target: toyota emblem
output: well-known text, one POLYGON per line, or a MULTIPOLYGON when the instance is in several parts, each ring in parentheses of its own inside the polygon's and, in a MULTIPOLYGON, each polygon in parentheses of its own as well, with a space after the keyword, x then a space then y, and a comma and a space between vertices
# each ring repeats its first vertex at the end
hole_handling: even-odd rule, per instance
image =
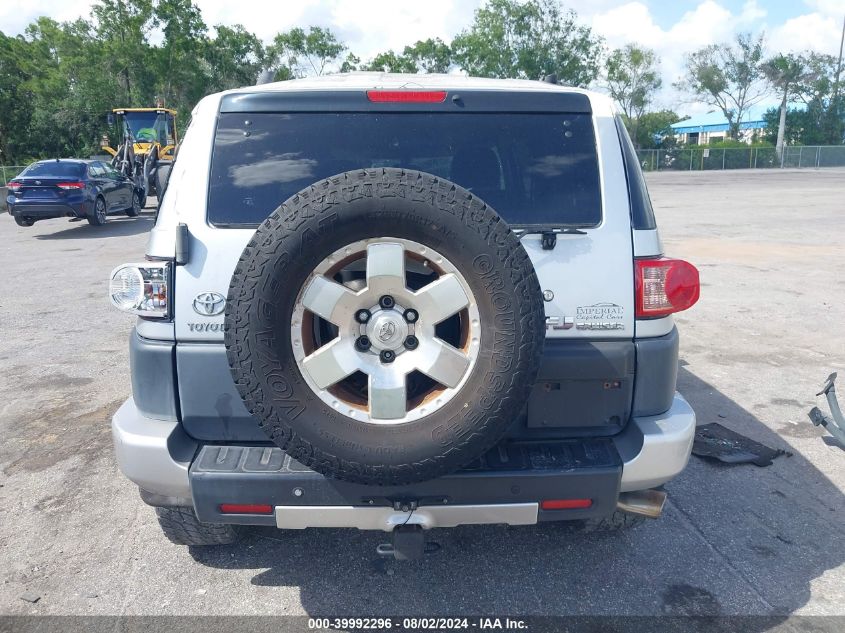
POLYGON ((224 311, 226 300, 224 296, 216 292, 204 292, 197 295, 193 302, 193 308, 196 313, 203 316, 215 316, 220 314, 224 311))

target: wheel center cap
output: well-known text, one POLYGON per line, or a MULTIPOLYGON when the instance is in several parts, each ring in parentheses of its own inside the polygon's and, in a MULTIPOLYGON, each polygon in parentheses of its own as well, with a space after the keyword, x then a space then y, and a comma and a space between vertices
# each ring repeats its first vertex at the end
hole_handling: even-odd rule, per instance
POLYGON ((408 328, 403 316, 395 310, 386 310, 375 313, 367 324, 367 334, 373 347, 380 351, 385 350, 395 350, 400 347, 408 334, 408 328))

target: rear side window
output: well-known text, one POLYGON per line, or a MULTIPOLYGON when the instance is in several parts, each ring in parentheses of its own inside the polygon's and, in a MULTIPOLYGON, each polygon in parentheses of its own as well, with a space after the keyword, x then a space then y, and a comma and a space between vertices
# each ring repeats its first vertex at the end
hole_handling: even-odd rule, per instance
POLYGON ((215 225, 257 225, 290 196, 316 181, 346 171, 361 168, 398 167, 424 171, 451 180, 481 197, 513 226, 595 226, 601 222, 601 199, 595 137, 590 114, 484 113, 309 113, 220 113, 212 158, 208 205, 208 220, 215 225))
POLYGON ((653 209, 635 149, 621 118, 616 116, 616 125, 622 148, 630 203, 632 228, 638 230, 648 230, 656 228, 656 224, 653 209))
POLYGON ((63 162, 51 161, 52 162, 33 163, 19 176, 34 177, 39 177, 83 178, 84 172, 85 167, 82 163, 63 162))

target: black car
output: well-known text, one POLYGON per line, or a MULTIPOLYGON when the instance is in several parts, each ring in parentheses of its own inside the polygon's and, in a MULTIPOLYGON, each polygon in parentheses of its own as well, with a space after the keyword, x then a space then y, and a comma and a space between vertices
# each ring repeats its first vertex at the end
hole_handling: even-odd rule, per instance
POLYGON ((95 160, 57 159, 36 162, 28 166, 24 171, 8 184, 7 205, 18 226, 31 226, 38 220, 61 217, 86 218, 91 225, 100 226, 106 223, 108 213, 123 213, 132 218, 139 214, 145 202, 144 192, 136 187, 132 181, 115 170, 109 163, 95 160))

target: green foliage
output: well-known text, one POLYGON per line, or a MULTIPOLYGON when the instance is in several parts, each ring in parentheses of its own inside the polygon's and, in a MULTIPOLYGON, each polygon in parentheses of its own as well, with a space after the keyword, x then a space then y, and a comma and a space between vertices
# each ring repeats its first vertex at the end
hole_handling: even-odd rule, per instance
POLYGON ((576 86, 586 86, 598 76, 602 41, 587 27, 576 23, 576 15, 573 11, 563 12, 556 0, 528 0, 522 3, 515 0, 491 0, 475 12, 474 22, 469 29, 461 32, 452 42, 452 50, 455 62, 471 75, 498 78, 539 79, 550 74, 556 74, 561 83, 576 86))
POLYGON ((638 130, 640 120, 662 83, 659 73, 659 59, 652 50, 639 47, 633 44, 627 44, 624 48, 613 50, 605 61, 605 72, 604 79, 611 96, 621 107, 632 139, 637 147, 641 147, 638 130))
POLYGON ((452 52, 450 47, 438 38, 417 41, 413 46, 405 46, 403 54, 406 58, 410 59, 419 70, 428 73, 447 73, 452 65, 452 52))
MULTIPOLYGON (((317 26, 297 27, 277 35, 268 47, 241 25, 217 25, 210 33, 194 0, 94 0, 91 17, 61 24, 44 16, 32 22, 22 36, 10 37, 0 32, 0 164, 22 164, 36 158, 98 154, 100 137, 107 132, 106 116, 113 108, 153 106, 158 99, 179 111, 178 124, 183 128, 196 102, 206 94, 253 83, 262 70, 271 70, 276 80, 358 70, 441 73, 457 68, 476 76, 535 79, 555 73, 561 83, 585 87, 598 77, 603 43, 589 28, 577 22, 575 12, 563 10, 557 0, 490 0, 475 12, 473 23, 448 44, 437 38, 422 39, 398 52, 384 51, 365 64, 329 29, 317 26)), ((804 100, 807 109, 787 113, 788 142, 840 144, 845 134, 845 91, 835 89, 835 58, 825 55, 778 56, 761 64, 763 39, 741 34, 732 45, 708 46, 688 56, 685 89, 722 109, 736 134, 741 114, 763 94, 764 77, 780 93, 804 100), (797 59, 801 73, 792 65, 797 59)), ((672 111, 647 112, 654 93, 660 86, 657 57, 649 50, 630 45, 610 53, 603 68, 605 83, 627 116, 626 122, 637 147, 669 149, 675 141, 663 132, 679 117, 672 111)))
POLYGON ((362 70, 383 72, 404 73, 415 73, 419 71, 418 67, 413 60, 401 54, 398 54, 391 50, 377 54, 370 62, 362 67, 362 70))
POLYGON ((605 61, 605 82, 611 96, 620 106, 626 117, 636 120, 641 116, 651 102, 656 92, 663 85, 659 73, 659 59, 653 50, 639 47, 633 44, 627 44, 624 48, 613 50, 605 61))
POLYGON ((317 75, 322 75, 330 64, 334 64, 347 49, 329 29, 311 26, 307 31, 298 27, 277 35, 268 50, 268 57, 277 67, 277 77, 280 71, 285 78, 296 77, 304 77, 310 74, 317 75))
POLYGON ((739 34, 733 43, 712 44, 687 55, 686 62, 687 77, 675 84, 678 89, 687 91, 706 102, 717 107, 722 111, 730 126, 729 136, 738 139, 740 122, 750 107, 761 100, 767 93, 761 68, 765 38, 761 35, 755 38, 748 34, 739 34))
POLYGON ((672 110, 661 110, 642 114, 636 122, 632 122, 630 118, 622 116, 629 133, 637 148, 642 149, 654 149, 661 148, 665 149, 675 144, 675 139, 671 132, 671 125, 683 119, 672 110))
POLYGON ((705 147, 708 147, 714 149, 746 149, 750 147, 764 147, 768 148, 772 147, 772 143, 765 139, 756 139, 749 143, 741 140, 737 140, 729 138, 717 138, 715 139, 711 139, 705 147))
MULTIPOLYGON (((787 144, 820 145, 841 144, 845 139, 845 95, 840 87, 837 95, 836 82, 837 59, 832 56, 809 52, 793 58, 802 69, 791 78, 788 86, 782 88, 791 100, 799 100, 804 102, 806 108, 791 108, 787 110, 785 125, 784 139, 787 144)), ((779 128, 780 116, 780 109, 771 109, 764 116, 767 123, 765 138, 771 142, 776 142, 779 128)))
POLYGON ((259 39, 239 24, 232 27, 217 25, 215 38, 204 43, 203 59, 207 67, 209 81, 206 86, 207 91, 221 91, 254 83, 264 65, 265 55, 264 47, 259 39))
MULTIPOLYGON (((240 26, 218 25, 210 35, 198 7, 190 0, 95 0, 91 18, 61 24, 43 16, 28 26, 23 36, 11 37, 0 35, 0 163, 21 164, 33 158, 83 156, 99 153, 100 138, 109 131, 105 116, 116 107, 151 107, 159 100, 180 111, 177 123, 183 129, 194 106, 207 93, 253 84, 261 70, 272 67, 278 80, 325 72, 331 66, 335 66, 346 48, 330 30, 317 27, 294 29, 278 35, 267 50, 256 36, 240 26), (161 35, 158 44, 151 43, 152 34, 161 35)), ((360 61, 350 53, 344 62, 344 70, 352 70, 360 61)))

